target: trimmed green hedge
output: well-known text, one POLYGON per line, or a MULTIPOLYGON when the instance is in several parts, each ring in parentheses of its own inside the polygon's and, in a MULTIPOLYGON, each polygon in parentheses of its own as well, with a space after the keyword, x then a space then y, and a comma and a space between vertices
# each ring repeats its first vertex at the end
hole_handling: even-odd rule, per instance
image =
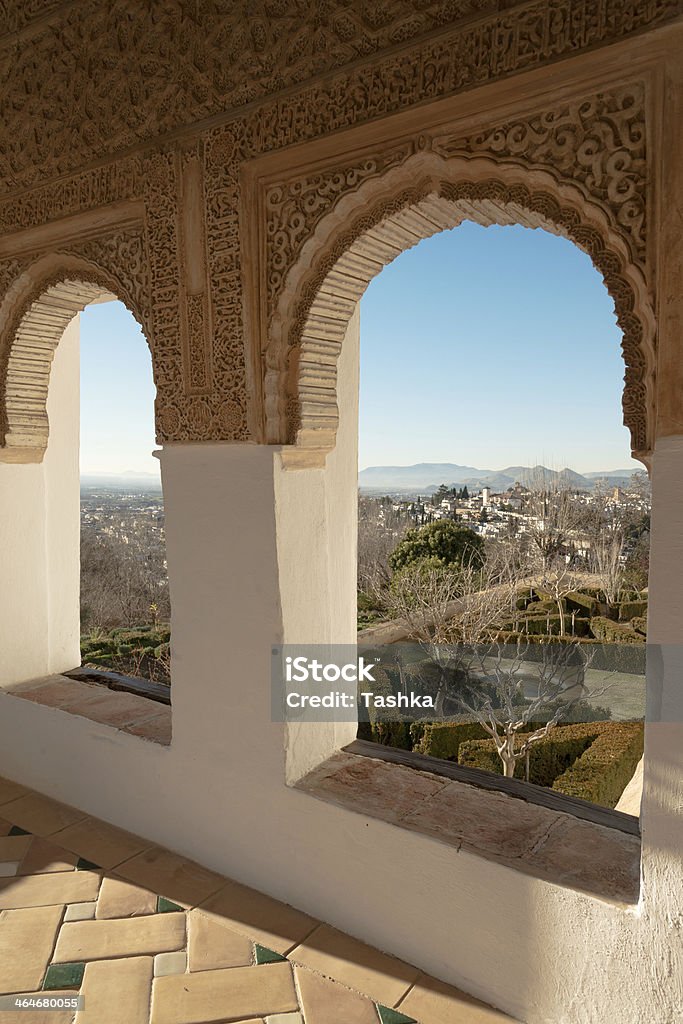
POLYGON ((644 741, 644 724, 639 722, 611 722, 604 724, 593 742, 583 755, 579 758, 560 776, 553 783, 554 790, 604 806, 614 808, 634 772, 643 753, 644 741))
MULTIPOLYGON (((412 748, 415 752, 452 761, 459 761, 459 750, 462 744, 470 741, 485 740, 491 743, 489 735, 479 723, 468 720, 452 719, 448 721, 434 723, 430 722, 417 722, 412 725, 410 731, 413 744, 412 748)), ((543 723, 532 723, 528 724, 532 730, 543 723)))
POLYGON ((553 600, 533 600, 535 601, 530 601, 525 610, 530 615, 534 615, 544 613, 558 614, 558 604, 553 600))
MULTIPOLYGON (((557 727, 550 732, 547 739, 538 742, 530 748, 529 765, 529 781, 540 786, 551 787, 557 777, 566 771, 569 767, 589 746, 594 737, 591 732, 592 726, 583 726, 577 727, 557 727), (576 730, 568 734, 565 729, 576 730)), ((497 753, 492 739, 466 741, 461 744, 458 757, 458 763, 464 766, 481 769, 498 774, 503 774, 502 763, 497 753)), ((520 759, 515 766, 515 778, 525 779, 525 759, 520 759)), ((519 734, 520 742, 526 734, 519 734)))
POLYGON ((646 638, 647 632, 647 619, 646 615, 641 617, 637 617, 631 620, 631 627, 637 632, 641 634, 646 638))
POLYGON ((577 611, 591 615, 595 614, 597 610, 597 603, 595 597, 589 594, 577 591, 572 591, 566 594, 566 600, 570 609, 576 609, 577 611))
MULTIPOLYGON (((639 722, 616 722, 608 721, 558 726, 551 730, 547 737, 533 746, 530 753, 530 782, 607 807, 614 807, 634 772, 643 751, 644 725, 639 722)), ((502 764, 491 739, 469 739, 459 743, 458 764, 502 774, 502 764)), ((524 779, 525 765, 523 759, 517 762, 515 776, 524 779)))
POLYGON ((633 630, 625 623, 616 622, 603 616, 594 616, 590 621, 590 628, 593 635, 596 639, 604 643, 619 644, 644 644, 644 638, 633 630))
MULTIPOLYGON (((535 635, 559 635, 560 631, 560 618, 558 614, 539 614, 526 617, 520 621, 520 631, 522 634, 535 635)), ((565 618, 565 628, 567 623, 565 618)))
MULTIPOLYGON (((408 750, 412 749, 412 742, 410 732, 410 721, 401 721, 400 712, 395 712, 393 716, 399 720, 393 721, 382 721, 377 709, 370 707, 367 711, 368 719, 359 721, 358 738, 381 744, 408 750)), ((391 672, 380 666, 375 669, 375 684, 372 691, 377 695, 388 696, 397 691, 392 685, 391 672)))
POLYGON ((646 616, 648 605, 648 601, 628 601, 619 604, 619 621, 623 622, 627 622, 637 617, 646 616))

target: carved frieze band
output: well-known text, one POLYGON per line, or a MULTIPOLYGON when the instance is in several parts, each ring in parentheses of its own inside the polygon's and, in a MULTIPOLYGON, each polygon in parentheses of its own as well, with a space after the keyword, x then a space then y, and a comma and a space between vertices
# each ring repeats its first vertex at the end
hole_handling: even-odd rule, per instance
MULTIPOLYGON (((0 110, 6 116, 0 140, 0 178, 15 194, 0 201, 0 234, 18 232, 133 198, 145 199, 144 235, 138 238, 144 264, 145 288, 126 278, 140 275, 97 236, 88 241, 91 262, 120 279, 153 350, 158 441, 247 440, 259 419, 258 386, 249 376, 258 359, 248 354, 245 335, 240 213, 240 167, 259 155, 376 118, 639 31, 679 14, 682 0, 580 0, 529 0, 504 4, 490 0, 423 3, 419 0, 387 0, 382 18, 373 28, 371 13, 340 1, 327 5, 328 19, 318 36, 299 14, 289 19, 303 48, 283 49, 284 32, 267 41, 280 16, 225 4, 220 31, 209 25, 202 1, 172 29, 173 45, 150 53, 143 73, 128 64, 134 20, 148 17, 146 6, 118 0, 104 14, 96 0, 83 0, 76 11, 50 24, 29 19, 11 53, 15 65, 0 110), (151 131, 162 133, 248 103, 250 111, 178 145, 142 152, 151 131), (138 146, 138 152, 79 172, 92 156, 138 146), (73 58, 73 81, 55 77, 54 64, 63 50, 73 58), (68 108, 75 89, 84 116, 72 118, 68 129, 54 111, 68 108), (233 51, 247 63, 238 75, 225 54, 233 51), (34 88, 37 76, 61 84, 52 91, 34 88), (94 62, 103 72, 95 95, 91 78, 94 62), (206 55, 201 67, 191 57, 196 51, 206 55), (257 37, 266 49, 252 53, 257 37), (244 37, 246 23, 255 35, 244 37), (420 40, 401 50, 416 35, 420 40)), ((588 200, 598 204, 628 247, 635 267, 645 270, 647 168, 643 89, 639 85, 597 95, 463 137, 441 135, 430 143, 443 157, 485 155, 530 169, 538 167, 581 186, 588 200)), ((267 310, 272 316, 287 277, 319 222, 342 197, 398 167, 416 150, 415 140, 271 187, 264 198, 267 310)), ((22 270, 7 260, 0 264, 0 299, 22 270)), ((155 48, 171 24, 144 35, 155 48)), ((7 18, 25 22, 8 0, 7 18)), ((8 53, 0 48, 0 72, 8 53)))
MULTIPOLYGON (((426 0, 384 0, 380 5, 350 4, 345 0, 331 0, 323 5, 272 4, 261 0, 199 0, 190 4, 137 3, 132 0, 80 0, 50 21, 40 21, 32 31, 0 41, 0 78, 5 84, 0 111, 0 180, 6 189, 19 190, 147 142, 175 129, 258 102, 265 105, 248 119, 252 154, 280 147, 404 109, 418 101, 433 100, 628 36, 681 15, 681 0, 426 0), (65 122, 63 110, 78 112, 65 122)), ((6 24, 21 24, 26 17, 21 0, 7 1, 6 24)))
POLYGON ((336 203, 366 181, 381 176, 389 168, 400 163, 425 144, 443 156, 486 155, 517 162, 526 169, 541 168, 585 187, 586 196, 600 205, 628 243, 634 261, 643 269, 645 257, 646 205, 645 100, 643 83, 571 102, 525 119, 519 119, 470 136, 444 135, 402 146, 309 176, 303 176, 269 188, 266 193, 266 234, 268 249, 267 287, 270 312, 274 309, 286 275, 295 262, 305 241, 312 236, 319 221, 333 209, 336 203))

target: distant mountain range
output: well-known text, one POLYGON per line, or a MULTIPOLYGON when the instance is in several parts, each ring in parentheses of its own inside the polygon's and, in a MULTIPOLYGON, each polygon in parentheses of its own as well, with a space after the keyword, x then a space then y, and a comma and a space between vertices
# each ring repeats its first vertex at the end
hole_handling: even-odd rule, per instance
POLYGON ((626 486, 637 469, 613 470, 580 474, 568 468, 556 471, 543 466, 528 467, 522 466, 510 466, 498 471, 488 470, 448 463, 422 463, 410 466, 383 466, 369 467, 359 473, 359 489, 365 493, 432 493, 442 484, 477 490, 485 486, 496 492, 504 491, 518 482, 527 487, 537 488, 561 486, 581 490, 592 490, 598 480, 608 481, 611 486, 626 486))
POLYGON ((131 471, 126 471, 120 474, 82 474, 80 480, 81 489, 100 488, 109 490, 138 492, 161 491, 161 486, 160 474, 131 471))

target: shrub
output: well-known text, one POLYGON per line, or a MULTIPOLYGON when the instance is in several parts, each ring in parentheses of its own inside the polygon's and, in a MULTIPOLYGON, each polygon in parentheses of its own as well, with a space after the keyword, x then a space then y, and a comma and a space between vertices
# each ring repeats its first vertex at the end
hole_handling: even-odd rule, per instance
POLYGON ((648 605, 648 601, 626 601, 619 604, 619 621, 626 622, 632 620, 633 618, 645 616, 647 612, 648 605))
POLYGON ((637 617, 632 619, 630 624, 633 629, 637 632, 641 634, 646 638, 647 632, 647 619, 645 615, 641 617, 637 617))
POLYGON ((554 781, 552 788, 567 795, 580 798, 613 809, 630 780, 643 753, 644 737, 644 724, 639 722, 615 722, 603 725, 595 739, 585 753, 554 781))
POLYGON ((414 562, 435 558, 443 566, 456 566, 464 564, 477 566, 484 563, 484 543, 482 538, 472 530, 447 519, 442 519, 422 527, 408 530, 403 538, 389 557, 390 568, 395 572, 414 562))
MULTIPOLYGON (((455 718, 450 720, 436 723, 428 722, 414 723, 410 730, 413 743, 412 749, 416 752, 451 761, 459 761, 459 751, 462 744, 482 740, 493 743, 485 729, 479 723, 464 719, 455 718)), ((530 728, 537 728, 542 723, 530 723, 530 728)))
POLYGON ((449 600, 455 599, 460 594, 458 569, 452 565, 444 565, 436 556, 427 558, 421 558, 410 562, 393 572, 390 587, 392 598, 403 602, 408 606, 413 607, 422 603, 420 595, 433 583, 438 586, 442 595, 449 600))
MULTIPOLYGON (((550 731, 547 737, 533 746, 530 752, 530 782, 603 806, 614 807, 634 772, 643 751, 644 725, 640 722, 614 722, 608 721, 557 726, 550 731)), ((458 764, 503 774, 502 764, 491 739, 479 740, 464 740, 459 746, 458 764)), ((524 758, 516 763, 515 777, 524 778, 525 772, 524 758)))
MULTIPOLYGON (((580 735, 569 734, 564 731, 575 727, 556 727, 549 734, 547 739, 538 742, 530 748, 529 761, 529 781, 537 785, 548 787, 552 786, 555 779, 565 771, 586 749, 594 738, 584 727, 580 735)), ((458 763, 464 766, 481 769, 503 775, 502 763, 497 753, 493 739, 465 741, 461 744, 458 757, 458 763)), ((515 766, 515 778, 524 779, 526 770, 525 759, 520 759, 515 766)), ((519 741, 523 740, 525 734, 519 734, 519 741)))
POLYGON ((635 643, 640 644, 644 642, 644 638, 633 630, 627 625, 623 623, 616 622, 603 616, 595 616, 590 619, 590 628, 594 637, 604 643, 624 644, 635 643))
POLYGON ((597 603, 595 597, 587 593, 576 591, 572 591, 566 594, 566 598, 567 604, 570 609, 574 609, 585 614, 592 615, 596 614, 597 610, 597 603))
MULTIPOLYGON (((559 635, 560 631, 560 615, 547 613, 526 617, 520 621, 520 631, 522 634, 535 635, 559 635)), ((565 618, 565 629, 568 624, 565 618)))
MULTIPOLYGON (((410 734, 410 721, 402 720, 399 712, 392 710, 392 719, 398 720, 385 721, 381 719, 382 711, 371 706, 367 710, 359 708, 359 727, 358 734, 359 738, 380 744, 409 750, 413 748, 410 734), (366 714, 367 718, 360 717, 366 714)), ((379 666, 375 671, 375 684, 372 691, 377 695, 388 696, 398 691, 398 684, 397 673, 379 666)))
POLYGON ((528 614, 532 615, 549 612, 553 614, 558 614, 558 604, 553 600, 533 600, 527 605, 526 610, 528 614))
POLYGON ((446 760, 457 761, 460 746, 464 741, 486 738, 488 735, 479 723, 462 720, 433 723, 415 723, 411 729, 413 748, 416 752, 446 760))

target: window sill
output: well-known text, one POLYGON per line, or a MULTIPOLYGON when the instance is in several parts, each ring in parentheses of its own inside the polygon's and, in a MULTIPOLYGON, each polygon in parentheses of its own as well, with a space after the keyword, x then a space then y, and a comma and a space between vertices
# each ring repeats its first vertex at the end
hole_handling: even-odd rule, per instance
POLYGON ((166 746, 171 743, 171 708, 148 698, 125 692, 111 689, 100 684, 74 679, 61 674, 18 684, 5 688, 3 692, 9 695, 111 727, 142 739, 166 746))
MULTIPOLYGON (((355 753, 356 743, 325 761, 296 784, 299 790, 359 813, 416 832, 447 845, 547 881, 622 905, 634 905, 639 899, 640 843, 636 819, 622 822, 624 829, 577 817, 570 812, 532 802, 521 794, 482 787, 395 762, 395 755, 405 753, 377 746, 377 751, 355 753)), ((632 817, 607 810, 606 814, 627 820, 632 817)), ((362 743, 363 748, 376 746, 362 743)))

